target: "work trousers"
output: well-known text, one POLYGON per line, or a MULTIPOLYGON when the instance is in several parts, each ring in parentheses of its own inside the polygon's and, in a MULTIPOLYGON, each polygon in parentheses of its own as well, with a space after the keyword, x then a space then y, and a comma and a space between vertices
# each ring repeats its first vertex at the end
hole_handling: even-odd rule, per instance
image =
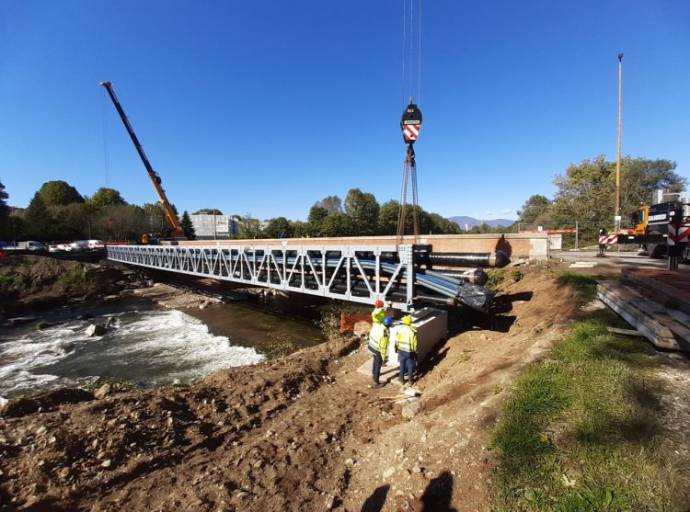
POLYGON ((416 354, 411 352, 402 351, 398 351, 399 367, 399 377, 401 381, 404 381, 405 374, 409 375, 408 376, 408 381, 412 383, 413 379, 414 373, 416 369, 416 354))
POLYGON ((373 382, 378 385, 379 381, 380 373, 383 362, 383 360, 380 352, 370 348, 369 349, 372 354, 373 358, 372 372, 373 382))

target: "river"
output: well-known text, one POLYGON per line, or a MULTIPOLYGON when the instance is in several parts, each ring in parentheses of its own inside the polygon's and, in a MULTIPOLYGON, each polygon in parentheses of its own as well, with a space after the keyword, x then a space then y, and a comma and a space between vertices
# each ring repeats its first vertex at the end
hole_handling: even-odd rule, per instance
POLYGON ((123 301, 114 304, 75 308, 65 307, 41 315, 41 319, 20 326, 0 328, 0 396, 6 398, 33 394, 61 387, 90 384, 101 378, 127 381, 141 387, 151 387, 174 383, 188 383, 223 368, 254 364, 265 360, 267 351, 276 343, 291 350, 320 343, 323 339, 314 314, 286 313, 279 304, 254 301, 247 303, 214 304, 203 310, 167 310, 143 301, 123 301), (85 331, 90 324, 110 322, 111 326, 103 336, 88 336, 85 331))

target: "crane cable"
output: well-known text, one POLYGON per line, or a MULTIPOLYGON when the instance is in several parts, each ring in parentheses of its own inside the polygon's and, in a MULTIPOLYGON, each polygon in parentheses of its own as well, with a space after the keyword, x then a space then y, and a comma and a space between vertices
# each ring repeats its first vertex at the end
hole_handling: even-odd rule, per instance
POLYGON ((403 101, 410 101, 405 110, 401 124, 404 140, 407 145, 407 149, 403 167, 400 205, 398 214, 397 233, 398 243, 402 243, 405 232, 408 185, 411 190, 412 200, 413 232, 416 244, 420 230, 419 222, 416 160, 413 145, 419 134, 422 118, 421 113, 414 101, 414 93, 417 92, 417 103, 421 96, 421 66, 422 62, 421 43, 421 0, 403 0, 402 45, 402 79, 403 101), (417 2, 417 12, 415 16, 415 1, 417 2))

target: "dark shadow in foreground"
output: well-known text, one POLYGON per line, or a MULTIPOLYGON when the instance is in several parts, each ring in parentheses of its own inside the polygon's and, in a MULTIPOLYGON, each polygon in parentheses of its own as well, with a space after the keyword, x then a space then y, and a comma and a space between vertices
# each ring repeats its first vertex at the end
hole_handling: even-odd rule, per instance
POLYGON ((452 494, 453 490, 453 478, 449 471, 445 471, 429 482, 420 500, 422 505, 420 512, 457 512, 457 509, 451 507, 452 494))
POLYGON ((384 485, 377 488, 366 500, 361 508, 361 512, 380 512, 385 504, 390 485, 384 485))

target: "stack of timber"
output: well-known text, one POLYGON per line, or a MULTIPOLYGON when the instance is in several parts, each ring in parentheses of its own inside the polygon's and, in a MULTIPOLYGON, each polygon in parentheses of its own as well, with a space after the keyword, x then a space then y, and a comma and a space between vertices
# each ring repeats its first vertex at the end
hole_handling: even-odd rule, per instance
POLYGON ((690 288, 685 285, 690 284, 690 276, 683 277, 677 273, 649 270, 624 270, 620 281, 606 281, 598 283, 597 294, 600 299, 629 323, 643 336, 660 349, 690 352, 690 288))

